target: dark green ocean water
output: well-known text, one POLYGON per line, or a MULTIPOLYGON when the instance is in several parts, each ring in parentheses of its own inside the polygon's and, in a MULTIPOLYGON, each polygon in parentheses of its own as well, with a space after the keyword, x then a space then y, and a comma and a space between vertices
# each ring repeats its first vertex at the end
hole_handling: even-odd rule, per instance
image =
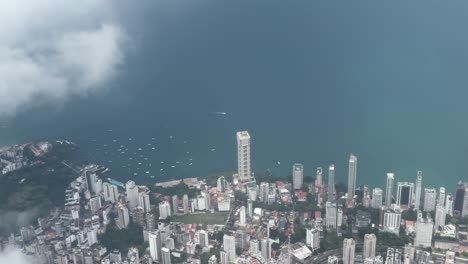
POLYGON ((417 169, 424 172, 423 185, 443 185, 452 190, 458 180, 467 180, 468 153, 468 1, 206 1, 144 1, 119 7, 121 19, 132 37, 126 63, 117 79, 108 85, 108 89, 90 97, 71 99, 62 105, 37 107, 3 123, 0 132, 0 143, 7 144, 40 139, 67 138, 80 144, 83 158, 108 165, 113 170, 113 177, 124 180, 130 177, 142 182, 201 175, 213 172, 236 168, 236 131, 249 130, 252 137, 252 162, 257 172, 269 169, 276 175, 289 175, 293 162, 303 162, 306 175, 313 175, 316 167, 335 163, 337 179, 345 183, 348 155, 352 152, 358 156, 358 183, 384 187, 386 172, 396 172, 396 181, 414 180, 417 169), (213 114, 217 111, 227 112, 226 116, 213 114))

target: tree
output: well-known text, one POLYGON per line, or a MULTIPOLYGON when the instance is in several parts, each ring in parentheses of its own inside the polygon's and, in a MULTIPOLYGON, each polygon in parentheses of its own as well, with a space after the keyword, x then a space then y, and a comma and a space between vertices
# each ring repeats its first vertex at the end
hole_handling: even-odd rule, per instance
POLYGON ((417 212, 412 209, 407 210, 403 211, 401 216, 402 218, 403 219, 412 221, 416 221, 417 219, 417 212))

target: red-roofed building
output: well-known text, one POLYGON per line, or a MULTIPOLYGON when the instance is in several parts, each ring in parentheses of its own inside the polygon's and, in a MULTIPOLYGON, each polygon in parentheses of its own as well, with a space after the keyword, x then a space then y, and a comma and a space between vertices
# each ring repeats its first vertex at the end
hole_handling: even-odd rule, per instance
POLYGON ((303 201, 303 202, 307 201, 307 192, 305 192, 301 190, 297 191, 295 193, 296 196, 298 201, 303 201))
POLYGON ((285 186, 283 185, 285 184, 281 181, 277 181, 276 184, 277 188, 285 186))
POLYGON ((320 219, 321 220, 322 219, 321 215, 321 211, 315 211, 315 218, 316 220, 320 219))

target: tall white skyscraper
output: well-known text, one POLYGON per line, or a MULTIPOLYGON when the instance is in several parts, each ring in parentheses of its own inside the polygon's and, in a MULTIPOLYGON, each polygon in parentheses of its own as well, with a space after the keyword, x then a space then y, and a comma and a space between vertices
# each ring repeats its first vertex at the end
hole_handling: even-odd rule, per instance
POLYGON ((172 198, 172 212, 173 210, 172 214, 174 215, 177 215, 178 213, 178 197, 177 195, 173 195, 172 198))
POLYGON ((303 183, 303 176, 304 178, 303 169, 303 165, 299 163, 295 163, 293 166, 292 170, 293 184, 293 188, 297 190, 302 188, 303 183))
POLYGON ((164 248, 161 249, 162 257, 162 264, 171 264, 171 254, 169 249, 164 247, 164 248))
POLYGON ((350 239, 346 238, 348 239, 344 239, 343 244, 343 264, 354 264, 355 258, 355 248, 356 244, 354 240, 355 239, 349 238, 350 239))
POLYGON ((107 182, 104 182, 103 185, 104 200, 107 201, 114 203, 117 203, 118 201, 119 194, 118 192, 118 188, 117 186, 107 182))
POLYGON ((150 211, 151 209, 150 201, 149 196, 150 195, 146 192, 142 192, 140 193, 139 194, 139 205, 143 210, 146 213, 150 211))
POLYGON ((246 210, 245 206, 241 206, 239 210, 240 220, 240 225, 246 225, 247 221, 246 223, 246 210))
POLYGON ((241 181, 248 180, 251 178, 251 164, 250 141, 250 136, 248 132, 249 131, 241 131, 237 133, 238 156, 238 172, 239 178, 241 181))
POLYGON ((383 203, 383 193, 382 189, 378 188, 374 188, 372 192, 372 208, 379 209, 382 207, 383 203))
POLYGON ((393 188, 394 182, 394 173, 387 173, 387 180, 386 189, 385 202, 385 206, 389 209, 392 203, 393 188))
POLYGON ((433 226, 434 224, 430 218, 423 218, 422 213, 421 211, 418 211, 418 218, 416 223, 415 226, 416 235, 414 241, 414 245, 417 247, 431 247, 432 238, 433 230, 433 226))
POLYGON ((417 171, 417 175, 415 187, 414 203, 414 207, 415 209, 419 209, 420 207, 421 198, 422 186, 422 171, 417 171))
POLYGON ((261 249, 262 257, 266 260, 266 264, 267 262, 268 264, 271 257, 271 244, 269 238, 265 238, 261 240, 261 249))
POLYGON ((445 207, 441 205, 437 205, 436 208, 435 220, 434 227, 434 231, 438 231, 443 229, 442 228, 445 226, 446 218, 446 212, 445 207))
POLYGON ((357 163, 357 157, 352 154, 351 153, 349 160, 348 180, 348 201, 350 201, 354 199, 355 192, 356 186, 357 163))
POLYGON ((335 203, 327 202, 326 205, 326 225, 327 229, 336 229, 337 227, 337 206, 335 203))
POLYGON ((266 203, 267 203, 268 199, 269 189, 269 183, 267 182, 261 182, 260 185, 260 193, 259 198, 261 202, 266 203))
POLYGON ((170 216, 171 216, 171 209, 170 204, 166 201, 162 201, 164 202, 159 203, 159 207, 160 219, 165 219, 170 216))
POLYGON ((432 188, 433 187, 429 187, 424 189, 424 200, 423 211, 426 212, 430 212, 435 210, 436 203, 436 199, 437 193, 436 189, 432 188))
POLYGON ((183 210, 184 214, 188 214, 189 212, 189 205, 188 196, 189 195, 185 194, 183 196, 183 210))
POLYGON ((318 187, 324 186, 323 185, 323 171, 322 167, 317 167, 316 174, 315 186, 318 187))
POLYGON ((127 182, 125 186, 126 188, 126 196, 128 203, 129 208, 132 209, 138 207, 139 203, 139 199, 138 188, 135 183, 135 182, 130 180, 130 181, 127 182))
POLYGON ((335 175, 334 177, 335 172, 335 168, 334 164, 332 164, 329 166, 328 183, 327 190, 328 188, 327 195, 327 201, 329 202, 333 202, 335 199, 334 194, 335 196, 335 175))
POLYGON ((118 213, 118 217, 116 221, 116 225, 121 229, 127 228, 127 227, 129 224, 130 220, 129 215, 129 211, 126 205, 120 204, 119 205, 117 209, 118 213))
POLYGON ((253 200, 249 199, 248 200, 248 205, 247 209, 248 215, 251 219, 253 216, 253 200))
POLYGON ((365 234, 364 238, 364 242, 363 257, 364 259, 369 258, 370 258, 373 260, 375 258, 376 250, 376 238, 375 234, 365 234))
POLYGON ((158 261, 159 261, 162 259, 161 252, 162 245, 161 244, 161 238, 160 231, 158 230, 154 231, 151 231, 148 238, 149 240, 150 254, 152 259, 158 261))
POLYGON ((236 258, 235 243, 235 236, 225 234, 223 238, 223 246, 224 250, 228 255, 229 262, 235 262, 236 258))
POLYGON ((440 187, 439 192, 439 197, 438 202, 437 204, 441 206, 444 206, 445 204, 445 189, 444 187, 440 187))
POLYGON ((308 228, 306 231, 306 242, 308 246, 312 248, 313 251, 318 250, 320 247, 320 232, 318 229, 314 228, 308 228))
POLYGON ((452 193, 448 193, 446 196, 445 208, 446 212, 448 215, 453 216, 453 197, 452 193))
POLYGON ((402 208, 405 209, 410 207, 413 202, 414 187, 414 183, 402 182, 398 182, 397 185, 397 193, 396 204, 402 208))

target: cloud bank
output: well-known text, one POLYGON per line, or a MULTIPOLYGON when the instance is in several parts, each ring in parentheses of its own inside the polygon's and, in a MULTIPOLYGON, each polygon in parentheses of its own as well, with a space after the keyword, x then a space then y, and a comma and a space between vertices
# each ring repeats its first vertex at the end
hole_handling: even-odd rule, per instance
POLYGON ((23 254, 20 250, 20 249, 8 247, 2 251, 0 251, 0 263, 17 264, 32 264, 33 260, 29 257, 23 254))
POLYGON ((124 29, 119 23, 114 6, 115 2, 108 0, 82 0, 78 1, 66 0, 6 0, 0 2, 0 116, 12 116, 23 109, 45 102, 60 102, 70 96, 77 95, 86 95, 98 89, 102 89, 105 83, 114 77, 125 60, 125 49, 128 37, 124 29))

